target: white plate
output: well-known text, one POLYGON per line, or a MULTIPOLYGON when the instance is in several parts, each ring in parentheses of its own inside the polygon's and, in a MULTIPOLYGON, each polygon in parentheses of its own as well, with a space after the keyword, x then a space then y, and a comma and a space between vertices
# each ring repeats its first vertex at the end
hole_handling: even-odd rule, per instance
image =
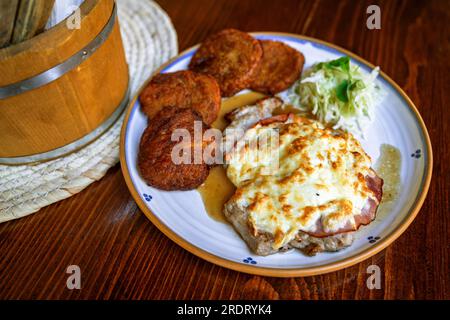
MULTIPOLYGON (((361 261, 375 254, 393 242, 410 224, 420 209, 428 190, 432 169, 432 154, 430 142, 426 128, 418 112, 409 98, 389 77, 382 73, 378 78, 378 84, 387 95, 376 110, 374 120, 366 134, 367 140, 361 142, 364 148, 374 161, 378 158, 380 145, 384 143, 391 144, 399 149, 402 157, 401 180, 401 193, 391 211, 378 218, 368 226, 360 229, 352 246, 336 253, 322 253, 312 257, 306 256, 296 250, 264 257, 254 255, 231 226, 214 220, 206 212, 198 191, 166 192, 148 186, 140 176, 137 167, 137 157, 140 138, 147 125, 147 117, 142 113, 136 96, 128 109, 121 137, 121 163, 125 179, 133 196, 142 210, 158 228, 173 240, 191 252, 209 261, 228 268, 249 273, 273 276, 304 276, 329 272, 346 267, 361 261)), ((305 69, 316 62, 334 59, 346 54, 352 58, 352 63, 359 65, 364 72, 370 72, 373 66, 350 52, 319 40, 291 34, 269 33, 254 33, 255 38, 282 41, 303 53, 306 59, 305 69)), ((163 66, 158 72, 171 72, 187 68, 189 61, 196 49, 195 47, 184 52, 163 66)))

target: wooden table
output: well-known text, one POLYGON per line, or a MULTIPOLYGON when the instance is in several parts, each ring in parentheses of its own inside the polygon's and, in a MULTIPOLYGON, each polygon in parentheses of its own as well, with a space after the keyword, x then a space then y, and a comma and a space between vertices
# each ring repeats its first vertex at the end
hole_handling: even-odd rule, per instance
POLYGON ((198 0, 180 1, 158 0, 171 17, 177 31, 181 50, 202 41, 207 35, 226 27, 233 27, 248 31, 279 31, 303 34, 328 41, 348 49, 379 66, 403 88, 419 108, 431 135, 435 157, 433 177, 427 200, 417 218, 403 235, 392 245, 371 259, 341 271, 315 277, 282 279, 254 276, 225 269, 199 259, 172 242, 150 223, 137 207, 126 187, 119 165, 112 168, 104 178, 74 197, 52 205, 29 217, 0 225, 0 298, 55 299, 192 299, 238 299, 242 298, 283 299, 418 299, 449 298, 449 172, 450 152, 448 136, 450 119, 450 45, 449 34, 450 5, 449 1, 323 1, 198 0), (366 286, 366 267, 372 264, 378 264, 382 271, 382 289, 369 291, 366 286), (366 7, 374 2, 380 6, 382 15, 381 30, 366 29, 366 7), (81 266, 82 290, 68 290, 66 268, 74 264, 81 266))

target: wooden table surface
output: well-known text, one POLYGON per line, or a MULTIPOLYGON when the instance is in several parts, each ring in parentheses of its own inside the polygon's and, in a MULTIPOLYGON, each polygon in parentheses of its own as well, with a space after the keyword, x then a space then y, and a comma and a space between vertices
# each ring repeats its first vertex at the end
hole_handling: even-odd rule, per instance
POLYGON ((127 189, 119 165, 112 168, 102 180, 93 184, 78 195, 50 206, 28 217, 0 225, 0 298, 45 299, 236 299, 244 298, 256 299, 449 299, 449 170, 450 154, 449 141, 450 105, 450 34, 449 30, 450 2, 441 0, 429 1, 295 1, 199 0, 179 1, 159 0, 160 4, 170 16, 178 33, 180 51, 197 43, 208 35, 225 27, 233 27, 248 31, 278 31, 302 34, 325 40, 346 48, 380 67, 403 88, 419 108, 430 133, 434 151, 434 172, 428 196, 418 216, 405 233, 392 245, 372 258, 354 266, 337 272, 313 277, 284 279, 255 276, 236 272, 208 263, 186 251, 164 236, 139 210, 127 189), (366 267, 375 263, 382 269, 382 289, 369 291, 366 286, 366 267), (376 3, 381 7, 381 30, 366 29, 366 6, 376 3), (66 268, 70 265, 80 265, 82 290, 68 290, 66 268))

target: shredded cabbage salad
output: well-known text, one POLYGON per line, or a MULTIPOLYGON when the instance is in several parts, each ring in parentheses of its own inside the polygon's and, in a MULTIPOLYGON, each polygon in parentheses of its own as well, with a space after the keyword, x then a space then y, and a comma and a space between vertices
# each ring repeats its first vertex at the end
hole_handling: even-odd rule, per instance
POLYGON ((363 128, 366 122, 370 121, 374 107, 382 98, 381 90, 376 84, 375 80, 379 73, 379 68, 374 68, 370 74, 366 74, 362 73, 359 67, 350 63, 350 58, 345 56, 338 59, 326 62, 317 63, 303 73, 302 78, 293 86, 293 90, 291 96, 291 101, 295 106, 303 111, 312 113, 320 121, 330 125, 335 129, 342 129, 363 136, 363 128))

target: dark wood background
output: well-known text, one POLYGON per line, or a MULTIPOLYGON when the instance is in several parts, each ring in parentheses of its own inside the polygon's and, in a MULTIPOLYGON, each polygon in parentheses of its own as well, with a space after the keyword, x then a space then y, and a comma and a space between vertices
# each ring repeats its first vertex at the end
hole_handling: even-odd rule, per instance
POLYGON ((203 40, 207 35, 226 27, 233 27, 248 31, 281 31, 307 35, 328 41, 348 49, 379 66, 403 88, 419 108, 431 135, 435 157, 433 177, 427 200, 417 218, 403 235, 392 245, 374 257, 347 269, 321 276, 283 279, 254 276, 225 269, 204 261, 184 250, 163 235, 139 210, 128 191, 118 165, 111 169, 104 178, 70 199, 52 205, 29 217, 0 225, 0 298, 45 299, 237 299, 245 298, 284 299, 449 299, 449 177, 450 67, 450 2, 445 0, 425 1, 323 1, 199 0, 179 1, 159 0, 160 4, 170 16, 178 33, 180 51, 203 40), (371 264, 380 265, 382 272, 382 290, 368 290, 366 286, 366 268, 371 264), (374 3, 380 5, 382 17, 381 30, 367 30, 366 25, 366 7, 374 3), (81 266, 82 289, 70 291, 66 287, 66 267, 73 264, 81 266))

